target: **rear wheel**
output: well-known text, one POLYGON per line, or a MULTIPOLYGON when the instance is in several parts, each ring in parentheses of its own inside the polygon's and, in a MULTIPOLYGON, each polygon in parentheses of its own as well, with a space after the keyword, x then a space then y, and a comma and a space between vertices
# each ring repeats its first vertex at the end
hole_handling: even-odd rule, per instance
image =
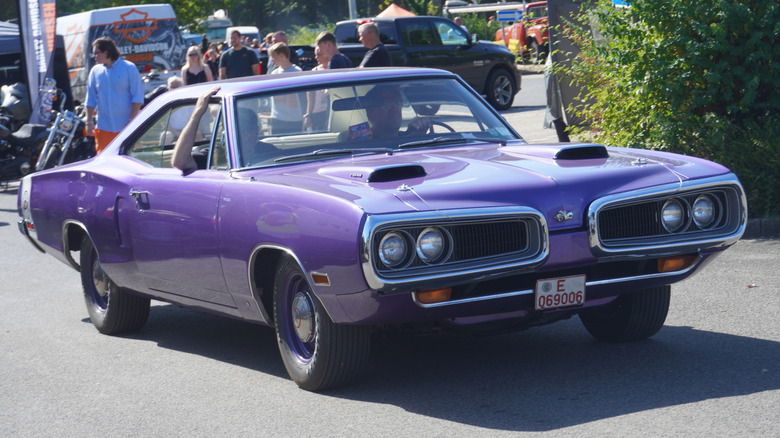
POLYGON ((516 84, 508 71, 501 69, 497 69, 491 73, 486 84, 486 96, 489 103, 498 110, 506 110, 511 107, 516 93, 516 84))
POLYGON ((286 255, 277 266, 274 288, 274 321, 279 349, 285 366, 291 378, 303 389, 316 391, 349 383, 362 374, 367 364, 370 340, 369 328, 365 326, 341 325, 333 323, 316 296, 313 294, 304 274, 294 259, 286 255))
POLYGON ((579 314, 581 320, 586 328, 597 340, 607 342, 621 342, 641 340, 653 336, 662 328, 668 312, 670 300, 670 285, 642 290, 621 296, 607 305, 586 309, 579 314))
POLYGON ((109 335, 138 330, 144 325, 148 318, 150 307, 150 299, 124 293, 107 275, 103 270, 97 253, 92 242, 86 235, 82 241, 80 253, 81 276, 85 302, 91 321, 99 332, 109 335))

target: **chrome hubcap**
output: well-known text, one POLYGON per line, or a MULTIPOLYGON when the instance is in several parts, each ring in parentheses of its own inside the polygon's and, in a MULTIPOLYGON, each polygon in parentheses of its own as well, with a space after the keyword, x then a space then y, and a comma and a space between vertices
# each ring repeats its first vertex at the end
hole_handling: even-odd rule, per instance
POLYGON ((93 272, 93 283, 95 287, 96 292, 102 297, 106 297, 108 294, 110 286, 110 283, 108 278, 102 269, 99 261, 95 261, 93 265, 92 274, 93 272))
POLYGON ((309 342, 314 339, 315 325, 315 321, 312 303, 306 293, 298 292, 293 299, 291 313, 293 325, 297 336, 304 343, 309 342))

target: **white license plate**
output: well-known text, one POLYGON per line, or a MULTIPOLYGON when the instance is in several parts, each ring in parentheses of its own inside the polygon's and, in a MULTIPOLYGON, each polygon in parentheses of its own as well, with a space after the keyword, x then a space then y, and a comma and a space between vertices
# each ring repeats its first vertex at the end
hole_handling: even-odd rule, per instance
POLYGON ((535 308, 538 310, 547 310, 557 308, 582 305, 585 300, 585 287, 586 279, 585 275, 572 276, 539 280, 537 281, 535 289, 535 308))

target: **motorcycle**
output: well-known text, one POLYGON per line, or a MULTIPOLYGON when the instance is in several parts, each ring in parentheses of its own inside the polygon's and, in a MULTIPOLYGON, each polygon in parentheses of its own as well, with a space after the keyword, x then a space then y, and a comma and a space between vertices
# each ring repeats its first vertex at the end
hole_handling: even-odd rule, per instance
POLYGON ((46 140, 46 133, 47 127, 44 125, 27 123, 31 113, 31 108, 26 85, 19 83, 0 87, 0 183, 20 179, 32 171, 46 140))
POLYGON ((49 134, 41 151, 35 167, 36 171, 47 169, 87 159, 96 155, 94 137, 85 136, 85 108, 83 104, 76 108, 76 112, 65 109, 66 95, 60 90, 56 88, 56 94, 60 107, 48 130, 49 134))

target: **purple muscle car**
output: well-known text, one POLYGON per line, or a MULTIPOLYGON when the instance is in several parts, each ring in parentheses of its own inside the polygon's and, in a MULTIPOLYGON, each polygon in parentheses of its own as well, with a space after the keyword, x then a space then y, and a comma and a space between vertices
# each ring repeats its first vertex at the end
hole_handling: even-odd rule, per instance
POLYGON ((283 361, 292 379, 303 389, 318 390, 348 383, 365 371, 372 328, 405 323, 434 328, 447 327, 485 332, 521 329, 577 316, 596 339, 613 343, 652 337, 664 324, 670 299, 670 284, 686 278, 741 237, 748 217, 744 192, 736 176, 718 164, 686 156, 589 144, 529 145, 458 76, 439 70, 401 68, 313 72, 224 81, 199 123, 193 149, 201 168, 186 173, 170 166, 174 143, 192 114, 197 97, 214 86, 205 84, 179 88, 156 99, 96 158, 26 176, 19 187, 20 230, 34 246, 80 271, 89 317, 100 333, 113 334, 140 329, 148 318, 151 298, 274 327, 283 361))

